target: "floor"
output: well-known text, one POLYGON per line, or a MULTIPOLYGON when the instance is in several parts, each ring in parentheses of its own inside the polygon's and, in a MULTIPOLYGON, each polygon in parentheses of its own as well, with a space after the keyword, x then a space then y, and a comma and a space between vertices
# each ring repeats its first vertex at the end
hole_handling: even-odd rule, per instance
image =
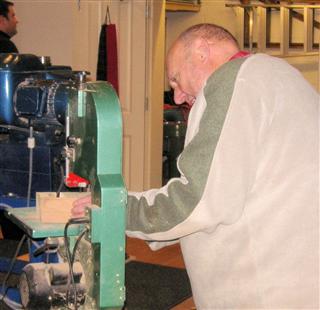
MULTIPOLYGON (((147 246, 146 242, 138 239, 131 238, 127 238, 127 244, 126 251, 129 256, 133 259, 144 262, 180 268, 185 268, 179 244, 169 246, 157 251, 153 251, 147 246)), ((187 310, 196 309, 192 298, 189 298, 182 303, 171 309, 172 310, 187 310)))

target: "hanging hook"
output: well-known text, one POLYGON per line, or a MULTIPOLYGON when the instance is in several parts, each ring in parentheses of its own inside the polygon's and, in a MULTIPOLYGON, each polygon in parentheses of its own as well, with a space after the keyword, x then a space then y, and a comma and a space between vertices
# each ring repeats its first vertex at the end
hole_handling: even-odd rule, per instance
POLYGON ((105 19, 105 24, 111 24, 111 20, 110 16, 109 5, 107 5, 107 7, 105 19))

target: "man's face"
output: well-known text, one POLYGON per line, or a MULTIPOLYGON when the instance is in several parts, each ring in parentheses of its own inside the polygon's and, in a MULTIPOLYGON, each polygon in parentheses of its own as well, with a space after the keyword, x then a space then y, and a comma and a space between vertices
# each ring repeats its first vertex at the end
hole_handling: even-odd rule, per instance
POLYGON ((176 44, 170 51, 168 55, 167 62, 167 70, 169 82, 174 91, 174 100, 176 104, 181 104, 185 102, 192 106, 199 91, 201 87, 201 82, 200 78, 195 69, 192 55, 187 55, 184 47, 180 44, 176 44))
POLYGON ((4 16, 0 16, 1 22, 0 20, 1 26, 1 30, 6 33, 11 37, 15 35, 17 32, 17 25, 18 21, 16 16, 14 6, 9 6, 9 11, 6 19, 4 16))

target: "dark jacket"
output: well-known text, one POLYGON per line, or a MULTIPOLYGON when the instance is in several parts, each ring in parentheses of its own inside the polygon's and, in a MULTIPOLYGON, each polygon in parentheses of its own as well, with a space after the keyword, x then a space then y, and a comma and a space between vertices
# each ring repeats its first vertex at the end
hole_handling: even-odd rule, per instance
POLYGON ((0 32, 0 53, 18 53, 18 50, 14 43, 10 40, 10 36, 5 33, 1 31, 0 32))

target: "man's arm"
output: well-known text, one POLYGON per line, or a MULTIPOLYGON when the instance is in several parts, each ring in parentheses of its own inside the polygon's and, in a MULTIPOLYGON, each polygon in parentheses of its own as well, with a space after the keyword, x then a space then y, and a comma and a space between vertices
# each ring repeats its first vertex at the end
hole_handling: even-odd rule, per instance
MULTIPOLYGON (((160 189, 129 195, 128 200, 127 225, 127 235, 152 240, 170 240, 182 237, 198 231, 214 230, 220 224, 228 224, 235 221, 242 213, 247 192, 250 188, 254 173, 250 166, 254 165, 254 156, 255 138, 251 135, 256 135, 249 124, 243 122, 241 113, 237 122, 229 124, 228 113, 229 104, 232 98, 234 84, 238 71, 243 60, 239 60, 228 64, 216 72, 209 80, 204 92, 204 99, 207 105, 200 123, 198 132, 186 147, 179 159, 178 164, 182 174, 181 178, 171 180, 166 186, 160 189)), ((251 115, 245 115, 248 119, 250 123, 251 115)), ((198 101, 195 106, 202 103, 198 101)))

